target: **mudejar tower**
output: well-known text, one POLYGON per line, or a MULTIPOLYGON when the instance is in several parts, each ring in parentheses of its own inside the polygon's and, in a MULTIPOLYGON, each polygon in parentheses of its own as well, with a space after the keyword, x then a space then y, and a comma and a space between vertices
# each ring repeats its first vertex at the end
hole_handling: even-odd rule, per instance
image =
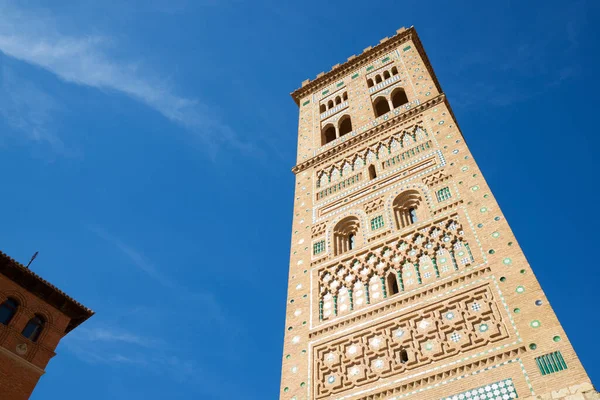
POLYGON ((291 95, 299 106, 298 163, 293 169, 296 179, 287 311, 280 400, 505 399, 531 397, 576 399, 597 398, 592 385, 469 150, 414 28, 398 30, 397 34, 309 81, 291 95))

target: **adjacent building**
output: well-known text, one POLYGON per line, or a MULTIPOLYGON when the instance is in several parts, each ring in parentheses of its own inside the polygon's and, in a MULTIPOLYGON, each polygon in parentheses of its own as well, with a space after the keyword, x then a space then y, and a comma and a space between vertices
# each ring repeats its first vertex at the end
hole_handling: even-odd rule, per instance
POLYGON ((55 356, 55 349, 62 338, 94 314, 92 310, 88 309, 30 270, 0 251, 0 400, 24 400, 29 398, 40 378, 45 372, 46 367, 51 358, 55 356))

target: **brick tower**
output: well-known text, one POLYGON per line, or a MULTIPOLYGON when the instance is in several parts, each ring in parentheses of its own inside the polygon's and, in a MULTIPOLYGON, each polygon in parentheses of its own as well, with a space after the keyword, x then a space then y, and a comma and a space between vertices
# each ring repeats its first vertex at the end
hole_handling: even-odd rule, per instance
POLYGON ((362 53, 304 83, 291 95, 299 107, 298 161, 293 170, 296 180, 285 339, 280 400, 506 399, 530 397, 572 399, 597 398, 589 379, 468 148, 414 28, 404 29, 362 53))
POLYGON ((92 311, 80 304, 21 264, 0 251, 0 400, 24 400, 29 398, 50 359, 55 355, 54 351, 62 337, 93 315, 92 311))

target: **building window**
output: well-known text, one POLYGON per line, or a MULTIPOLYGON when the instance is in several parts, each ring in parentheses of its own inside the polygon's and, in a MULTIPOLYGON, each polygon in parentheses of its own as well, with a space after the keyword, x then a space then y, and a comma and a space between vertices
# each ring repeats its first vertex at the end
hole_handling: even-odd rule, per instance
POLYGON ((535 358, 536 363, 542 375, 546 375, 562 371, 567 369, 567 365, 560 352, 561 351, 557 351, 552 353, 546 354, 535 358))
POLYGON ((417 213, 415 208, 410 208, 409 211, 409 216, 411 223, 416 223, 418 220, 417 213))
POLYGON ((357 246, 357 235, 359 232, 360 226, 358 218, 354 216, 349 216, 338 222, 334 228, 333 235, 333 246, 335 255, 339 255, 356 248, 357 246))
POLYGON ((408 359, 408 354, 406 350, 402 348, 400 351, 399 355, 400 357, 400 362, 404 364, 408 362, 409 358, 408 359))
POLYGON ((315 242, 313 245, 313 254, 316 255, 321 253, 325 251, 325 242, 326 241, 322 240, 318 242, 315 242))
POLYGON ((402 88, 396 88, 392 93, 391 98, 394 109, 408 103, 408 99, 404 89, 402 88))
POLYGON ((22 331, 22 335, 27 338, 33 342, 36 342, 40 335, 43 329, 44 325, 44 320, 41 316, 37 315, 30 320, 22 331))
POLYGON ((343 136, 352 131, 352 127, 351 118, 350 116, 345 116, 340 120, 339 129, 339 136, 343 136))
POLYGON ((393 272, 390 272, 387 277, 387 286, 388 296, 391 296, 396 294, 399 293, 399 288, 397 278, 393 272))
POLYGON ((386 98, 382 96, 381 96, 374 100, 374 105, 375 117, 379 117, 385 114, 390 111, 389 103, 388 102, 386 98))
POLYGON ((330 124, 323 128, 322 135, 322 145, 324 145, 336 139, 336 130, 334 126, 330 124))
POLYGON ((371 228, 372 230, 376 230, 381 228, 384 227, 384 223, 383 216, 380 215, 372 219, 371 220, 371 228))
POLYGON ((377 176, 376 170, 374 165, 370 165, 368 168, 369 175, 369 179, 375 179, 377 176))
POLYGON ((422 198, 419 192, 415 190, 409 190, 404 192, 403 192, 394 199, 393 206, 394 215, 398 229, 403 229, 421 220, 426 219, 421 215, 424 211, 422 206, 421 208, 422 198))
POLYGON ((320 113, 322 113, 326 112, 326 106, 325 104, 321 104, 320 107, 320 113))
POLYGON ((448 187, 444 187, 436 192, 436 194, 438 202, 441 202, 451 198, 451 193, 449 188, 448 187))
POLYGON ((0 306, 0 324, 8 325, 16 313, 18 308, 18 302, 11 298, 7 298, 0 306))

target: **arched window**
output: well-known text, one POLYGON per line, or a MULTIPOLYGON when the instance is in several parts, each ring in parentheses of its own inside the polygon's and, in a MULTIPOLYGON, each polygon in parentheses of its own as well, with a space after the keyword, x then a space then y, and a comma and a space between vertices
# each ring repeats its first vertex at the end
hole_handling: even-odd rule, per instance
POLYGON ((387 292, 388 296, 391 296, 396 294, 399 293, 399 288, 397 278, 394 273, 395 272, 390 272, 387 277, 386 282, 387 280, 387 292))
POLYGON ((329 100, 328 105, 328 109, 330 109, 334 107, 334 105, 333 100, 329 100))
POLYGON ((409 102, 406 94, 403 88, 398 88, 396 89, 395 89, 391 96, 392 102, 394 108, 397 108, 409 102))
POLYGON ((330 124, 323 128, 322 135, 322 145, 324 145, 336 139, 336 131, 334 126, 330 124))
POLYGON ((370 77, 367 81, 367 84, 369 88, 374 86, 374 83, 372 79, 370 77))
POLYGON ((390 78, 391 77, 389 72, 388 71, 384 71, 383 76, 384 80, 386 80, 390 78))
POLYGON ((30 320, 22 331, 22 335, 27 338, 33 342, 36 342, 40 335, 44 327, 45 321, 41 316, 37 315, 30 320))
POLYGON ((350 116, 347 116, 342 119, 341 120, 339 126, 339 136, 342 136, 352 131, 352 125, 350 116))
POLYGON ((336 105, 341 104, 342 101, 341 100, 340 96, 337 96, 335 99, 335 103, 336 105))
POLYGON ((375 116, 378 117, 383 115, 390 111, 389 103, 385 97, 379 96, 374 102, 374 106, 375 116))
POLYGON ((359 221, 357 217, 353 216, 349 216, 337 223, 333 230, 334 242, 334 251, 335 255, 343 254, 348 251, 356 249, 357 245, 357 237, 359 233, 359 221))
POLYGON ((376 170, 374 165, 371 165, 368 167, 369 177, 371 180, 377 177, 377 175, 376 170))
POLYGON ((397 75, 398 73, 397 67, 393 67, 391 71, 392 73, 392 75, 397 75))
POLYGON ((320 113, 322 113, 326 112, 326 106, 325 104, 321 104, 320 107, 320 113))
POLYGON ((421 206, 422 202, 422 198, 419 192, 415 190, 409 190, 402 193, 395 198, 393 202, 393 209, 396 222, 398 229, 401 229, 409 226, 423 219, 424 211, 421 206))
POLYGON ((348 97, 347 92, 344 92, 342 96, 342 100, 345 101, 349 98, 348 97))
POLYGON ((8 325, 16 313, 19 305, 15 299, 7 298, 0 306, 0 324, 8 325))
POLYGON ((376 75, 375 77, 375 81, 376 85, 377 83, 381 83, 382 81, 382 79, 380 75, 376 75))

